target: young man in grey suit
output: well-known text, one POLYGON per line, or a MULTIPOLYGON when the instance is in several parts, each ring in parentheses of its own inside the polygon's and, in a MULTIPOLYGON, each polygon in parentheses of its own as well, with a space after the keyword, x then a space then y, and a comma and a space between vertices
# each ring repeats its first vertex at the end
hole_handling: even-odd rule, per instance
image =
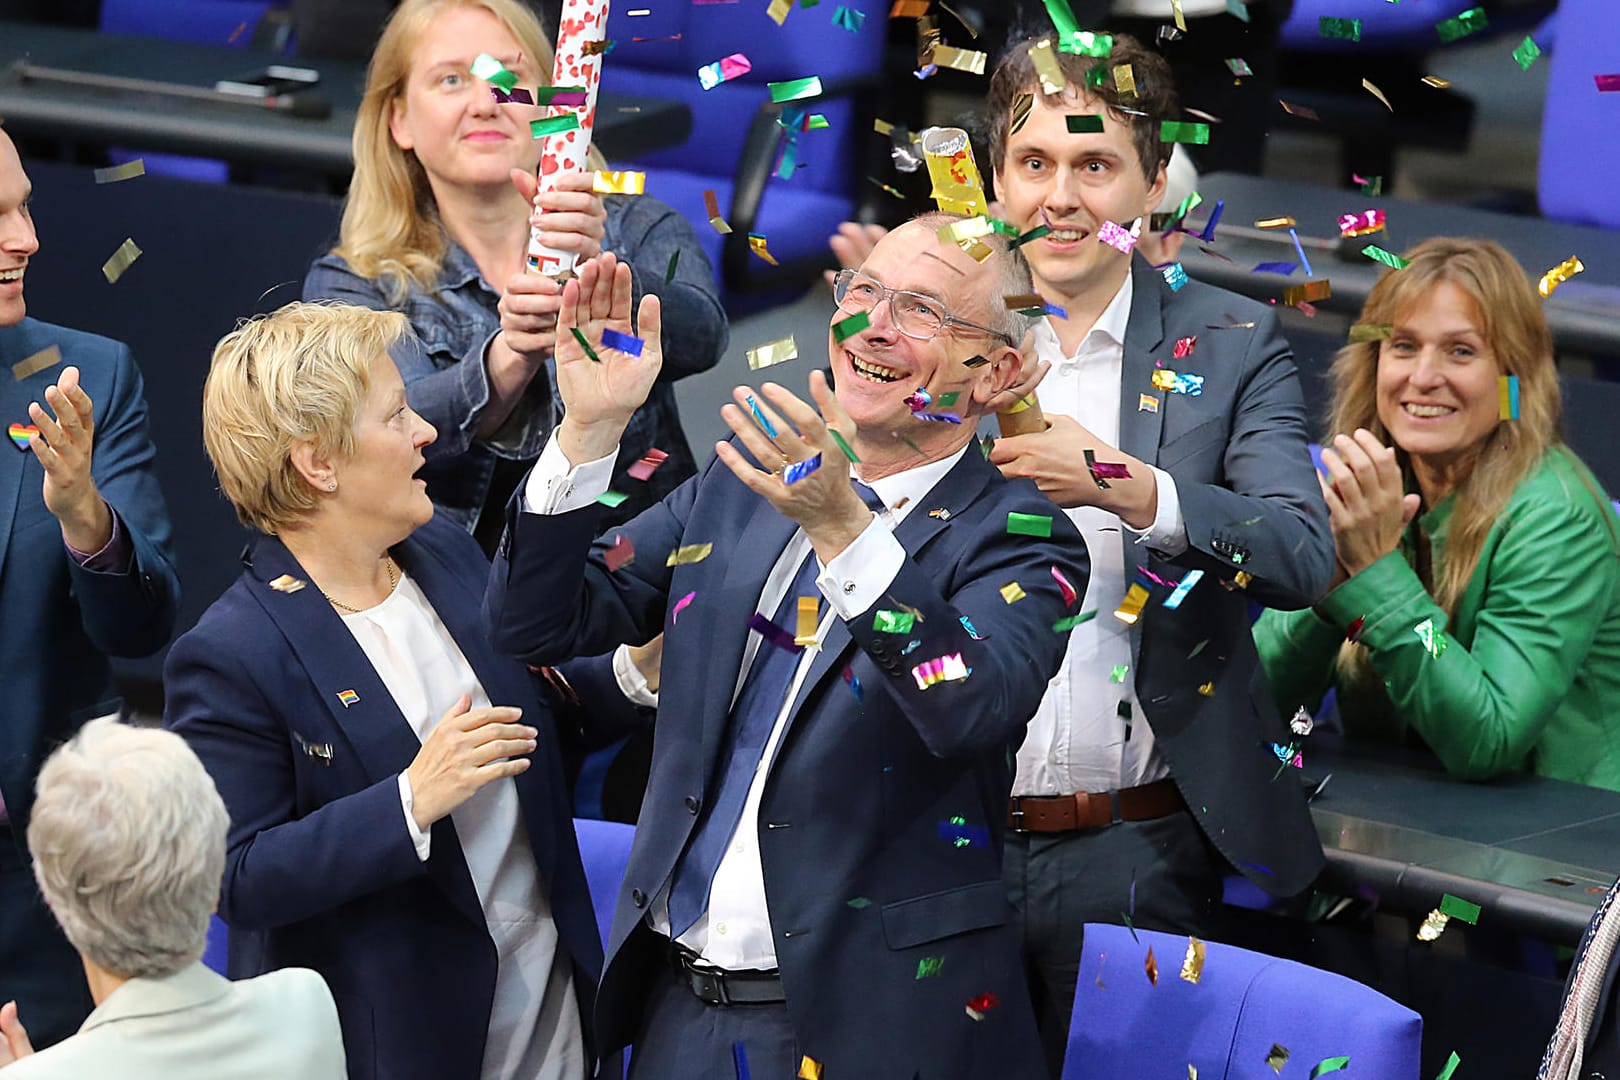
POLYGON ((1247 600, 1288 609, 1311 604, 1329 582, 1334 551, 1307 447, 1306 416, 1296 370, 1271 308, 1198 282, 1174 283, 1120 238, 1160 206, 1171 145, 1161 139, 1161 122, 1181 119, 1167 63, 1121 35, 1105 59, 1053 51, 1067 84, 1059 94, 1044 94, 1026 43, 1011 46, 993 76, 988 104, 994 185, 1006 218, 1022 233, 1046 224, 1051 232, 1022 246, 1041 297, 1064 312, 1041 322, 1032 335, 1046 430, 997 441, 990 458, 1007 476, 1031 478, 1079 526, 1092 558, 1092 578, 1082 607, 1098 615, 1077 628, 1018 755, 1010 808, 1006 874, 1013 902, 1024 912, 1026 957, 1050 1065, 1061 1063, 1087 921, 1118 922, 1130 913, 1142 927, 1200 935, 1211 931, 1226 874, 1235 868, 1274 896, 1296 895, 1315 878, 1323 858, 1299 783, 1270 749, 1290 737, 1273 704, 1250 637, 1247 600), (1129 68, 1135 93, 1122 95, 1117 72, 1129 68))

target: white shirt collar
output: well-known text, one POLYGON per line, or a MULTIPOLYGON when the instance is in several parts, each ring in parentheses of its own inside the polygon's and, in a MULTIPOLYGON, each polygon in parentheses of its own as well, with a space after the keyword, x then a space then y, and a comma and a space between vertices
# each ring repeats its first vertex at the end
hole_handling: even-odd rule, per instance
MULTIPOLYGON (((898 524, 956 465, 967 451, 976 448, 976 441, 970 439, 966 445, 949 457, 924 464, 872 481, 870 485, 885 505, 893 524, 898 524)), ((860 479, 852 466, 851 472, 855 479, 860 479)))
MULTIPOLYGON (((1120 349, 1124 346, 1134 292, 1133 275, 1128 271, 1125 279, 1113 298, 1095 322, 1074 354, 1066 357, 1058 366, 1060 374, 1070 374, 1081 356, 1102 347, 1105 341, 1120 349)), ((1038 344, 1059 355, 1062 351, 1052 321, 1056 316, 1048 316, 1037 324, 1034 331, 1038 344)))

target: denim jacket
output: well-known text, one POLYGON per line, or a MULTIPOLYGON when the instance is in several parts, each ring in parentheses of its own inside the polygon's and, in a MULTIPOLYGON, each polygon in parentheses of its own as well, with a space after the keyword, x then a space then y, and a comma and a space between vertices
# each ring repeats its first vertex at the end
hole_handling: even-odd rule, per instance
MULTIPOLYGON (((564 412, 551 359, 535 377, 507 421, 487 439, 476 439, 474 434, 490 394, 484 355, 499 327, 499 291, 486 282, 470 256, 452 240, 448 246, 437 290, 428 292, 410 284, 402 302, 392 304, 380 281, 359 276, 335 253, 316 259, 304 281, 303 299, 336 299, 378 310, 398 310, 406 315, 415 334, 393 350, 412 407, 438 429, 438 440, 427 449, 428 464, 421 474, 439 511, 472 532, 488 496, 500 460, 532 464, 564 412)), ((676 379, 712 368, 726 348, 730 333, 708 261, 689 222, 669 206, 647 196, 605 196, 606 220, 602 247, 633 266, 636 305, 645 290, 659 296, 663 306, 663 369, 646 403, 634 414, 623 437, 612 487, 629 498, 603 516, 604 526, 621 523, 659 500, 697 470, 680 424, 672 387, 676 379), (625 475, 652 448, 669 455, 645 483, 625 475), (665 284, 670 258, 680 252, 673 280, 665 284)))

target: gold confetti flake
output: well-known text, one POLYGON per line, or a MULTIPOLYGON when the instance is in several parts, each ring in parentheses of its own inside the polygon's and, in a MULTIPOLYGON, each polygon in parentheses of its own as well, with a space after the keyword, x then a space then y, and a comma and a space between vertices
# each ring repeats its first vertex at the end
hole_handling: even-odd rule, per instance
POLYGON ((1026 594, 1018 582, 1014 581, 1002 586, 999 591, 1005 603, 1012 604, 1024 598, 1026 594))
POLYGON ((1186 982, 1196 984, 1200 981, 1205 961, 1206 945, 1195 936, 1189 936, 1187 950, 1184 957, 1179 977, 1186 982))
POLYGON ((680 546, 669 554, 666 560, 666 566, 671 567, 682 565, 699 563, 709 557, 712 552, 712 543, 697 544, 680 546))
POLYGON ((115 284, 143 252, 131 239, 126 239, 101 268, 108 284, 115 284))
POLYGON ((798 355, 795 339, 791 336, 747 349, 746 356, 750 370, 758 370, 796 359, 798 355))

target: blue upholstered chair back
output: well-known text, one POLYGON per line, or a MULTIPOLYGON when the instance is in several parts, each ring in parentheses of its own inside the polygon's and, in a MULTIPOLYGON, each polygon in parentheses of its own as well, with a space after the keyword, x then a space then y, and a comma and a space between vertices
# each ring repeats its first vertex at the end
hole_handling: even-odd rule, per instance
POLYGON ((605 947, 608 939, 619 890, 628 861, 635 831, 633 826, 615 822, 575 818, 574 826, 600 935, 605 947))
POLYGON ((1118 1077, 1182 1077, 1193 1064, 1201 1080, 1275 1080, 1277 1075, 1265 1062, 1274 1043, 1289 1050, 1289 1063, 1283 1075, 1304 1076, 1324 1058, 1349 1056, 1347 1075, 1393 1080, 1420 1080, 1421 1017, 1352 979, 1232 946, 1208 943, 1201 979, 1196 985, 1178 977, 1188 942, 1187 937, 1138 930, 1139 944, 1125 927, 1088 923, 1083 930, 1086 943, 1062 1080, 1111 1080, 1118 1077), (1143 969, 1150 945, 1158 965, 1158 985, 1151 984, 1143 969))
POLYGON ((1537 196, 1543 216, 1558 220, 1620 228, 1620 204, 1614 199, 1611 179, 1620 164, 1620 144, 1613 136, 1620 127, 1620 92, 1599 92, 1593 76, 1620 72, 1620 61, 1613 48, 1614 0, 1561 0, 1557 15, 1559 30, 1556 46, 1548 60, 1550 67, 1544 108, 1537 196))
POLYGON ((270 0, 102 0, 99 29, 107 33, 149 36, 173 40, 222 45, 232 41, 245 46, 251 38, 254 28, 271 8, 278 5, 270 0))

